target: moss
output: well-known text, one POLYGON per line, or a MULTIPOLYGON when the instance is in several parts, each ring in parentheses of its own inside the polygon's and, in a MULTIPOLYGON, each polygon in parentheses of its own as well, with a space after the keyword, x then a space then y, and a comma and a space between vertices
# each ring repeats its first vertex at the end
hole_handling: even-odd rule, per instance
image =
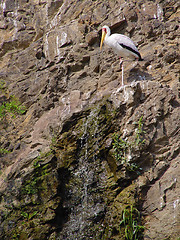
POLYGON ((125 188, 118 194, 114 200, 114 207, 115 205, 118 210, 120 211, 117 211, 121 214, 125 207, 127 207, 129 205, 135 205, 136 201, 135 203, 136 186, 135 183, 132 183, 132 184, 125 188))
POLYGON ((43 225, 42 226, 38 220, 38 222, 33 220, 28 220, 30 221, 24 220, 23 221, 19 221, 16 226, 16 227, 11 230, 13 231, 9 231, 6 239, 21 240, 26 240, 30 238, 33 239, 38 239, 43 238, 41 239, 46 239, 46 234, 45 236, 46 230, 46 229, 43 225))
MULTIPOLYGON (((107 198, 109 199, 109 209, 108 211, 111 216, 110 218, 107 216, 105 217, 103 225, 106 226, 104 229, 102 236, 102 239, 113 239, 124 240, 124 233, 121 233, 119 229, 119 225, 121 221, 122 217, 122 212, 128 207, 126 206, 134 205, 132 206, 136 205, 135 195, 136 193, 136 187, 135 183, 132 183, 132 184, 122 190, 117 194, 117 191, 115 191, 115 194, 112 198, 112 194, 107 194, 107 198)), ((110 186, 109 186, 110 188, 112 187, 110 186)))
POLYGON ((45 188, 43 182, 44 182, 44 178, 50 173, 51 168, 51 164, 49 163, 44 163, 45 159, 49 157, 53 153, 49 152, 48 153, 44 153, 39 156, 34 160, 33 165, 33 170, 31 174, 29 175, 28 179, 24 181, 21 191, 21 198, 26 195, 32 196, 37 194, 39 195, 42 190, 46 190, 48 188, 45 188))
MULTIPOLYGON (((68 220, 71 209, 65 209, 72 205, 75 208, 82 203, 85 193, 82 193, 84 186, 86 180, 86 194, 91 196, 90 201, 94 208, 97 208, 96 204, 105 205, 106 209, 102 207, 102 211, 92 214, 92 221, 88 219, 86 223, 89 223, 88 228, 84 230, 87 235, 91 232, 94 239, 124 239, 119 230, 119 224, 121 220, 122 211, 129 205, 135 205, 135 184, 131 184, 131 176, 125 176, 125 171, 121 169, 121 164, 117 162, 113 154, 112 140, 107 147, 106 140, 111 139, 115 129, 120 128, 120 125, 116 126, 116 121, 117 112, 114 111, 111 102, 105 100, 101 103, 99 103, 92 108, 88 108, 82 113, 73 117, 64 124, 61 133, 52 139, 52 151, 41 155, 34 160, 31 171, 24 180, 19 198, 21 205, 20 209, 15 209, 16 215, 10 214, 9 218, 18 220, 18 229, 22 229, 23 225, 27 233, 28 238, 37 239, 43 238, 47 234, 49 226, 45 226, 47 222, 57 228, 61 228, 64 222, 68 220), (105 164, 111 173, 109 174, 102 168, 105 164), (86 165, 82 170, 80 164, 86 165), (102 180, 98 177, 102 174, 102 180), (64 204, 69 206, 64 208, 64 204), (101 180, 104 181, 102 185, 101 180)), ((20 233, 16 232, 18 238, 20 233)))
MULTIPOLYGON (((106 139, 113 134, 115 128, 113 123, 116 121, 116 112, 114 111, 111 103, 107 101, 93 107, 92 109, 87 109, 86 114, 82 114, 75 122, 73 120, 70 128, 70 121, 67 127, 63 129, 63 132, 57 139, 55 152, 59 162, 59 167, 69 168, 73 170, 73 166, 77 166, 82 156, 85 160, 87 164, 91 163, 96 165, 102 159, 107 161, 110 169, 114 176, 114 181, 107 180, 107 185, 103 192, 103 197, 101 193, 96 193, 96 199, 101 198, 106 202, 106 206, 109 206, 109 210, 112 214, 113 220, 112 224, 110 218, 105 216, 101 218, 100 224, 93 224, 93 226, 89 226, 93 234, 95 240, 97 235, 97 239, 120 239, 119 225, 121 218, 121 213, 127 206, 135 203, 135 185, 131 185, 127 188, 124 188, 130 184, 125 178, 122 188, 115 183, 120 179, 116 176, 117 171, 120 172, 117 162, 112 154, 109 150, 112 146, 106 147, 106 139), (102 224, 109 227, 103 229, 101 224, 102 224), (114 192, 111 189, 116 188, 114 192), (94 228, 98 229, 94 232, 94 228)), ((75 194, 76 204, 81 203, 82 189, 83 185, 82 178, 79 178, 72 174, 72 175, 66 186, 67 191, 71 191, 75 194)), ((98 173, 98 169, 96 169, 97 173, 94 173, 94 178, 95 180, 98 173)))
POLYGON ((116 174, 118 167, 118 166, 113 154, 115 153, 111 151, 109 151, 107 155, 107 159, 108 165, 110 169, 113 174, 115 181, 117 181, 118 180, 117 173, 116 174))
POLYGON ((59 167, 63 167, 68 168, 76 158, 77 146, 77 141, 76 137, 69 133, 70 132, 66 132, 62 134, 61 138, 58 139, 56 145, 56 155, 59 160, 59 167))
POLYGON ((0 91, 4 91, 6 88, 6 82, 4 80, 0 80, 0 91))
POLYGON ((49 216, 47 216, 48 212, 47 210, 49 207, 55 209, 59 204, 60 199, 55 199, 51 200, 51 198, 57 194, 57 190, 58 186, 57 180, 53 179, 53 175, 45 175, 41 185, 41 191, 37 194, 30 195, 26 194, 22 199, 21 204, 18 208, 14 208, 8 212, 4 221, 4 225, 7 225, 7 228, 9 228, 9 224, 11 224, 12 229, 8 231, 7 239, 27 239, 31 236, 32 239, 39 239, 40 236, 42 236, 42 239, 45 239, 45 234, 47 231, 45 223, 47 219, 51 220, 55 217, 55 212, 49 216))
MULTIPOLYGON (((19 202, 18 206, 7 209, 6 214, 3 221, 4 229, 9 228, 8 235, 6 230, 7 239, 28 239, 30 235, 34 239, 39 239, 39 237, 45 238, 45 232, 47 232, 47 226, 44 225, 44 221, 46 221, 43 217, 47 211, 48 207, 58 206, 60 199, 52 200, 50 199, 57 194, 58 180, 55 176, 51 171, 54 166, 53 157, 49 152, 45 154, 41 154, 41 156, 34 160, 31 173, 28 177, 23 184, 19 196, 19 202)), ((54 216, 53 214, 49 219, 54 216)))
POLYGON ((15 240, 27 240, 28 238, 28 234, 26 232, 22 231, 20 231, 17 227, 12 233, 11 237, 13 237, 10 239, 15 240))
MULTIPOLYGON (((113 131, 111 122, 112 118, 112 107, 110 103, 104 101, 103 103, 93 106, 93 108, 89 108, 84 111, 84 113, 77 117, 76 122, 72 117, 72 122, 68 121, 63 128, 61 135, 57 139, 56 143, 54 142, 55 138, 54 137, 53 144, 53 148, 59 161, 59 167, 63 167, 68 168, 72 163, 77 161, 80 157, 85 155, 85 151, 88 151, 88 157, 94 156, 94 154, 98 154, 97 149, 97 141, 99 145, 101 141, 108 133, 113 131)), ((98 146, 99 149, 102 146, 98 146)))

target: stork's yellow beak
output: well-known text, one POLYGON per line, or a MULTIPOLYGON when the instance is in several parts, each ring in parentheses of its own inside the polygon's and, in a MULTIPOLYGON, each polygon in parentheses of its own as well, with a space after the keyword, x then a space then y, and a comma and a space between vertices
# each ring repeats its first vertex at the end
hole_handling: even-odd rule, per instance
POLYGON ((103 42, 106 35, 106 32, 102 30, 102 35, 101 39, 100 50, 102 49, 103 42))

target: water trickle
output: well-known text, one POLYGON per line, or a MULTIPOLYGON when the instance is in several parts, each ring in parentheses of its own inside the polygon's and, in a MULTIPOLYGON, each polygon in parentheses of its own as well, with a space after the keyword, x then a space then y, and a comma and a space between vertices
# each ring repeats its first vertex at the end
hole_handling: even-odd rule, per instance
POLYGON ((80 144, 78 154, 78 162, 75 167, 72 171, 70 186, 66 203, 70 209, 69 219, 68 220, 63 227, 63 229, 58 239, 78 240, 85 239, 93 239, 92 231, 90 231, 90 226, 94 225, 101 217, 104 211, 104 206, 102 198, 97 192, 102 191, 105 181, 105 177, 102 173, 102 168, 104 168, 97 156, 99 149, 98 143, 99 129, 98 121, 99 113, 99 108, 97 107, 91 111, 89 115, 83 119, 82 128, 82 134, 79 140, 80 144))

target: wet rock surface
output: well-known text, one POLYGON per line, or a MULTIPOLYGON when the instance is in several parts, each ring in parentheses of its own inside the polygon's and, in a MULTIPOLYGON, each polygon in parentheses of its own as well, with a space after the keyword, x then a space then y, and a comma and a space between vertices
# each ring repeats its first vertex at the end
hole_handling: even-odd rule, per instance
POLYGON ((26 113, 13 117, 9 115, 0 121, 0 213, 0 235, 2 239, 124 239, 124 235, 120 232, 119 226, 122 216, 122 212, 127 206, 135 205, 141 213, 143 226, 145 226, 143 239, 178 239, 180 234, 178 224, 180 219, 179 212, 179 94, 179 3, 175 1, 105 1, 13 1, 3 0, 0 5, 0 104, 8 103, 13 95, 26 107, 26 113), (113 33, 118 32, 131 37, 137 44, 144 61, 139 63, 124 61, 124 76, 125 86, 121 88, 121 71, 118 57, 104 45, 101 53, 99 49, 101 27, 105 24, 109 25, 113 33), (115 133, 120 135, 131 147, 131 151, 126 153, 126 158, 139 169, 129 170, 115 157, 113 145, 115 133), (137 138, 138 124, 142 116, 143 128, 142 137, 145 144, 136 143, 142 139, 137 138))

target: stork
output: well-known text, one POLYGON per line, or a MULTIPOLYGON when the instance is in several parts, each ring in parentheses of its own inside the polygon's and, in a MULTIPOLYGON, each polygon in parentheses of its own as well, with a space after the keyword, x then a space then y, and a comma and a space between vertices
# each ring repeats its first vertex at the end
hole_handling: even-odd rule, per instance
POLYGON ((132 40, 128 37, 124 35, 115 33, 111 35, 111 32, 109 27, 107 26, 103 26, 102 31, 102 35, 101 39, 100 50, 102 49, 103 42, 114 50, 114 51, 120 58, 120 65, 122 69, 122 87, 124 84, 123 76, 124 72, 123 63, 123 59, 121 58, 129 58, 133 60, 137 59, 135 60, 141 61, 143 60, 137 48, 132 40))

